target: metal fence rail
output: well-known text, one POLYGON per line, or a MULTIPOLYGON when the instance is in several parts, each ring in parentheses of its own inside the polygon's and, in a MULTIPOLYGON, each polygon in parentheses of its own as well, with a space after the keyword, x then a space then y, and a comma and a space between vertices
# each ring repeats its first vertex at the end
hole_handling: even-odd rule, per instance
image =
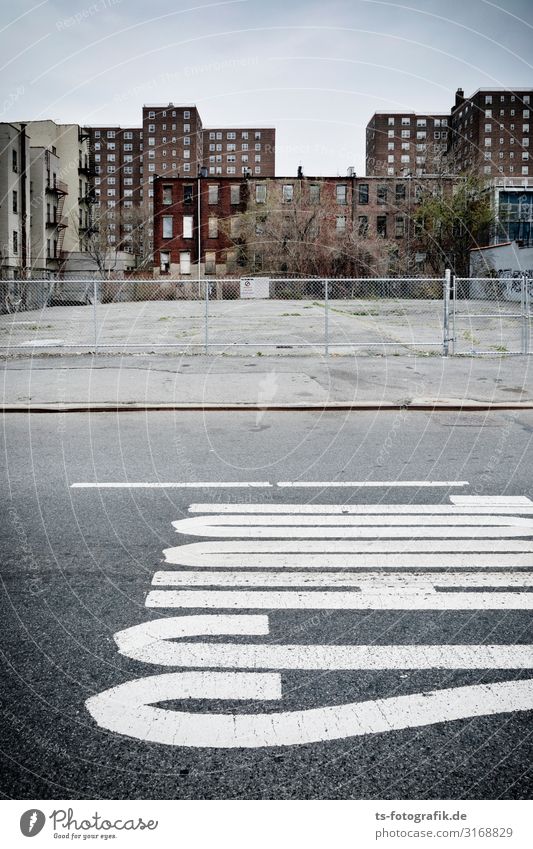
POLYGON ((156 278, 30 280, 0 281, 0 349, 16 354, 67 351, 177 351, 185 353, 286 353, 301 351, 324 354, 363 352, 380 355, 420 352, 425 355, 531 353, 532 281, 522 277, 509 280, 452 278, 448 271, 443 278, 298 278, 280 277, 173 279, 163 276, 156 278))

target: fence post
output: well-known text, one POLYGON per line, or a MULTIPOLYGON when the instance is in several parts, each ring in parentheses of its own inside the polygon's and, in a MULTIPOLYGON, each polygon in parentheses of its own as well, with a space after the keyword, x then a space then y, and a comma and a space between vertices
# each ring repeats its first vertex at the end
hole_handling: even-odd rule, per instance
POLYGON ((208 354, 209 340, 209 327, 208 329, 209 321, 209 281, 204 278, 205 293, 204 297, 205 305, 205 353, 208 354))
POLYGON ((94 335, 94 342, 95 354, 97 354, 98 348, 98 338, 97 315, 97 310, 98 288, 98 281, 95 275, 93 282, 93 313, 94 335))
POLYGON ((530 348, 530 297, 528 276, 524 273, 522 276, 522 294, 523 316, 523 354, 529 354, 530 348))
POLYGON ((329 279, 324 279, 324 314, 325 318, 324 331, 325 356, 329 356, 329 287, 329 279))
POLYGON ((449 312, 450 300, 451 278, 451 273, 450 269, 445 269, 443 307, 443 357, 448 357, 449 353, 449 312))

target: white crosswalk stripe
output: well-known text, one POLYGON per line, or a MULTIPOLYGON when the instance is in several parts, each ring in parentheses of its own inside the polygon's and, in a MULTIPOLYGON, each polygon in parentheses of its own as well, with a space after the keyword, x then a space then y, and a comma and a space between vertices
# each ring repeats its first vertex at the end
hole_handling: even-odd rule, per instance
MULTIPOLYGON (((413 645, 278 644, 269 642, 269 611, 309 610, 348 611, 369 610, 428 611, 527 611, 533 608, 533 502, 525 496, 450 496, 450 503, 434 505, 355 504, 343 505, 247 503, 190 504, 189 517, 172 522, 180 537, 204 537, 206 541, 171 546, 162 553, 169 568, 156 571, 145 602, 148 609, 180 609, 180 615, 154 619, 115 634, 119 652, 143 663, 197 670, 150 676, 119 685, 88 700, 87 707, 100 725, 134 737, 173 745, 218 747, 294 745, 512 711, 533 709, 533 679, 484 684, 299 711, 227 715, 170 710, 153 705, 174 698, 281 700, 283 693, 279 670, 374 670, 411 669, 516 670, 533 668, 533 646, 520 642, 501 645, 435 644, 413 645)), ((284 482, 277 485, 289 488, 300 484, 284 482)))

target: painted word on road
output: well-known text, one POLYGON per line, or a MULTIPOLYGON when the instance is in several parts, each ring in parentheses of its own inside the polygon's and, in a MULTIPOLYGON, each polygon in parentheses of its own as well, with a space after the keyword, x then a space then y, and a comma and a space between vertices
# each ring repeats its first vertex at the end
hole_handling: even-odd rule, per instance
POLYGON ((178 746, 227 748, 295 745, 424 726, 433 723, 533 709, 533 678, 438 689, 406 695, 300 710, 245 713, 191 712, 155 706, 170 700, 232 700, 282 703, 284 698, 280 670, 533 670, 533 646, 524 644, 368 645, 275 644, 265 641, 271 631, 268 613, 243 611, 303 610, 494 611, 533 610, 533 501, 526 497, 452 496, 448 505, 191 504, 190 517, 172 523, 178 534, 203 539, 164 550, 167 569, 156 571, 145 604, 151 609, 208 611, 152 619, 114 634, 119 653, 148 665, 178 669, 129 681, 87 699, 86 707, 101 728, 146 741, 178 746))

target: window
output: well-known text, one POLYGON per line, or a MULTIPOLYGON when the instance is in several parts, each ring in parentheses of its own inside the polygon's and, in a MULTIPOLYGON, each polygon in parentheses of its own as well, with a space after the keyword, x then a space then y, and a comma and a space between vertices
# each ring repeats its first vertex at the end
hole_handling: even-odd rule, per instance
POLYGON ((187 185, 183 187, 183 200, 184 204, 191 204, 193 201, 193 185, 187 185))
POLYGON ((420 118, 418 119, 417 120, 417 127, 426 127, 427 123, 426 119, 424 118, 420 118))
POLYGON ((12 237, 13 251, 14 255, 18 254, 18 231, 13 231, 12 237))
POLYGON ((256 131, 254 134, 255 141, 256 140, 260 140, 261 138, 261 133, 260 131, 256 131))
POLYGON ((186 146, 190 145, 191 141, 190 137, 186 136, 188 137, 184 137, 183 142, 184 146, 186 146))
POLYGON ((159 267, 161 271, 165 274, 169 271, 170 267, 170 253, 167 251, 161 251, 159 255, 159 267))
POLYGON ((310 184, 309 189, 309 194, 310 202, 316 204, 320 202, 320 184, 310 184))
POLYGON ((487 124, 486 123, 484 129, 485 133, 490 133, 492 129, 492 127, 490 123, 487 124))
POLYGON ((369 201, 369 184, 360 184, 358 192, 358 202, 361 204, 367 204, 369 201))
POLYGON ((132 139, 133 137, 133 133, 130 131, 125 131, 123 134, 124 139, 132 139))
POLYGON ((191 273, 191 255, 189 251, 180 251, 180 274, 187 275, 191 273))
POLYGON ((265 183, 261 183, 256 185, 255 190, 255 195, 256 203, 266 203, 267 188, 265 183))
POLYGON ((241 134, 241 138, 244 139, 248 139, 248 131, 243 131, 241 134))
POLYGON ((388 117, 388 126, 394 126, 395 121, 394 117, 388 117))
POLYGON ((12 168, 13 172, 17 173, 18 171, 18 163, 17 152, 16 150, 12 150, 12 168))
POLYGON ((336 216, 336 232, 338 233, 342 233, 346 231, 346 216, 336 216))
POLYGON ((401 133, 401 137, 404 138, 410 138, 410 130, 402 130, 401 133))
POLYGON ((162 188, 163 193, 162 200, 163 205, 172 205, 172 185, 163 185, 163 190, 162 188))
POLYGON ((386 216, 377 216, 376 224, 377 230, 377 235, 381 237, 386 238, 387 232, 387 220, 386 216))
POLYGON ((406 194, 406 188, 404 184, 396 184, 395 189, 395 199, 397 203, 405 200, 406 194))
POLYGON ((189 159, 190 157, 190 150, 188 149, 184 149, 183 152, 183 158, 185 159, 189 159))
POLYGON ((130 143, 126 143, 128 144, 124 144, 123 148, 125 152, 130 151, 132 151, 133 147, 134 146, 130 143))
POLYGON ((368 217, 364 215, 358 217, 358 234, 363 237, 366 237, 368 233, 368 217))
POLYGON ((208 185, 208 204, 217 204, 219 200, 219 185, 208 185))
POLYGON ((184 163, 183 166, 183 170, 185 173, 190 172, 191 168, 190 163, 184 163))
POLYGON ((388 130, 387 136, 389 137, 387 138, 394 138, 395 135, 394 130, 388 130))
POLYGON ((240 185, 232 185, 230 188, 230 200, 231 204, 240 204, 240 185))
MULTIPOLYGON (((184 133, 190 133, 190 123, 189 125, 188 123, 183 125, 183 129, 184 133)), ((175 125, 173 125, 173 129, 175 129, 175 125)), ((211 133, 210 136, 211 138, 211 133)))
POLYGON ((14 214, 18 214, 18 194, 16 190, 13 190, 12 195, 12 210, 14 214))
POLYGON ((193 237, 193 216, 189 215, 183 217, 183 238, 189 239, 193 237))
POLYGON ((111 130, 108 130, 106 136, 107 134, 107 138, 110 139, 115 138, 115 132, 111 130))
POLYGON ((249 148, 248 143, 242 143, 241 148, 242 151, 248 151, 249 148))
POLYGON ((206 251, 205 256, 205 274, 216 274, 216 252, 212 251, 206 251))
POLYGON ((100 138, 101 137, 101 133, 100 130, 95 130, 95 132, 94 134, 96 138, 100 138))
POLYGON ((210 217, 208 220, 208 238, 218 238, 218 219, 215 217, 210 217))
POLYGON ((396 216, 395 221, 395 234, 396 238, 400 238, 404 237, 405 233, 405 220, 403 216, 396 216))
POLYGON ((232 216, 230 219, 230 237, 235 239, 239 237, 240 229, 240 220, 238 216, 232 216))
POLYGON ((163 238, 166 239, 172 238, 173 234, 173 216, 163 216, 162 235, 163 238))
POLYGON ((381 185, 377 187, 377 204, 385 204, 387 201, 387 186, 381 185))
POLYGON ((282 188, 282 199, 284 203, 289 203, 293 201, 294 191, 294 186, 291 184, 284 184, 282 188))
POLYGON ((149 111, 148 114, 148 118, 150 119, 154 119, 155 117, 155 111, 149 111))
POLYGON ((485 98, 485 104, 487 105, 491 105, 492 103, 492 96, 490 95, 486 95, 485 98))
POLYGON ((185 110, 183 114, 183 118, 186 119, 190 119, 190 112, 189 110, 185 110))
POLYGON ((227 132, 227 139, 230 140, 236 139, 236 133, 234 132, 227 132))
POLYGON ((336 184, 336 198, 337 204, 342 205, 347 205, 347 185, 343 184, 336 184))
POLYGON ((401 122, 402 126, 410 126, 410 118, 408 117, 402 117, 401 122))

